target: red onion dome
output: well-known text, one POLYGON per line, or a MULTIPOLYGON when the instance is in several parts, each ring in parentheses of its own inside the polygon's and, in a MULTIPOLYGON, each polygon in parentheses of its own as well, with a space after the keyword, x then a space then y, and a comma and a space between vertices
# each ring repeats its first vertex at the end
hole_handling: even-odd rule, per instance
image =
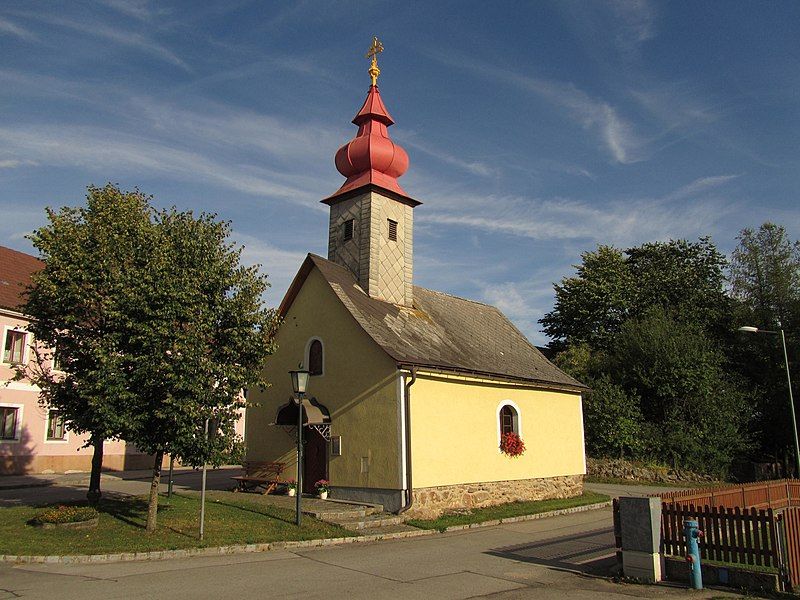
POLYGON ((338 150, 335 156, 335 163, 337 170, 348 179, 344 184, 331 198, 369 183, 376 184, 395 192, 406 195, 396 180, 407 171, 409 164, 408 156, 404 149, 391 140, 388 133, 388 127, 394 123, 383 103, 377 85, 371 85, 363 106, 352 122, 360 128, 353 139, 338 150))

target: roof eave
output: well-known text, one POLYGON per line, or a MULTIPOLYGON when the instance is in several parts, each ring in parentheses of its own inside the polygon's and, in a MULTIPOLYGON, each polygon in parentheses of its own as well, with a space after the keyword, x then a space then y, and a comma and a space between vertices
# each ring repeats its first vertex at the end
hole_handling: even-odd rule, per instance
POLYGON ((534 386, 548 389, 568 391, 581 393, 590 391, 590 387, 583 385, 575 385, 538 379, 491 372, 467 369, 452 366, 428 363, 420 361, 398 361, 397 364, 398 369, 410 368, 413 367, 438 372, 493 379, 503 381, 518 383, 526 383, 534 386))

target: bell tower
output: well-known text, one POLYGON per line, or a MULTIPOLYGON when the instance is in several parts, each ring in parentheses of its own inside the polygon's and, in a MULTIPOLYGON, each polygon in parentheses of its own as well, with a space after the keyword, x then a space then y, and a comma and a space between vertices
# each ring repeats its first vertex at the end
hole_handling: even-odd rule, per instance
POLYGON ((333 195, 321 201, 330 206, 328 259, 349 268, 354 274, 363 290, 371 297, 395 304, 411 307, 413 303, 413 210, 420 202, 410 198, 396 180, 408 170, 408 157, 405 151, 388 137, 388 129, 394 122, 383 103, 377 84, 378 75, 377 54, 383 51, 383 45, 375 38, 367 56, 371 61, 369 72, 372 81, 364 103, 352 122, 359 127, 356 136, 338 150, 335 156, 336 168, 347 180, 333 195))

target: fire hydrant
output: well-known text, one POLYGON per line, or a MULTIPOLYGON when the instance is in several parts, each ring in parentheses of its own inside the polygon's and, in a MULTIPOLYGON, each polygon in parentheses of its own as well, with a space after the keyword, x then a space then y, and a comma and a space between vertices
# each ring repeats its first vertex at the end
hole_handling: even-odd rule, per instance
POLYGON ((684 521, 684 534, 686 541, 687 551, 686 560, 691 565, 690 582, 693 589, 703 589, 701 567, 699 544, 699 540, 703 535, 698 525, 698 521, 693 519, 688 519, 684 521))

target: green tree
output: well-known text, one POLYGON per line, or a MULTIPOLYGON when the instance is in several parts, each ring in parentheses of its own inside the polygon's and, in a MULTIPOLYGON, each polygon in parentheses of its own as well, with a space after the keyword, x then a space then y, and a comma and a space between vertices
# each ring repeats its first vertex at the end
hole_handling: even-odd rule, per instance
POLYGON ((34 232, 30 237, 45 263, 45 267, 34 276, 23 311, 33 318, 29 328, 45 348, 37 347, 37 360, 18 376, 26 375, 41 388, 40 402, 59 411, 73 432, 88 435, 88 444, 94 448, 88 497, 91 502, 99 501, 104 439, 123 437, 128 428, 130 391, 121 373, 125 361, 119 349, 125 341, 118 295, 127 288, 144 260, 142 240, 151 226, 145 197, 138 193, 124 194, 109 186, 103 189, 89 188, 86 208, 64 208, 59 212, 47 209, 50 224, 34 232), (54 350, 62 373, 51 369, 54 350))
MULTIPOLYGON (((789 239, 784 228, 767 221, 756 230, 749 228, 743 229, 738 236, 739 244, 733 253, 730 271, 731 294, 739 302, 737 318, 740 325, 754 325, 765 329, 784 328, 793 382, 800 381, 800 242, 789 239)), ((751 383, 759 393, 755 395, 758 417, 754 429, 763 450, 775 456, 783 457, 785 464, 793 464, 787 457, 792 451, 793 442, 784 359, 780 343, 773 336, 741 335, 733 348, 732 356, 737 368, 751 383)))
POLYGON ((755 323, 770 326, 778 323, 791 327, 797 318, 800 299, 800 242, 796 241, 792 243, 783 227, 766 221, 756 232, 751 228, 744 228, 738 236, 739 244, 733 252, 730 270, 731 291, 733 296, 748 308, 755 323))
POLYGON ((635 283, 623 253, 618 249, 608 246, 598 246, 596 251, 582 253, 582 264, 576 266, 577 272, 576 276, 562 279, 561 284, 555 284, 555 308, 540 320, 546 334, 552 339, 551 346, 559 349, 584 343, 593 348, 604 348, 628 317, 633 304, 635 283))
MULTIPOLYGON (((114 434, 154 456, 147 525, 148 532, 156 528, 159 480, 165 452, 190 465, 220 464, 238 444, 233 427, 244 402, 241 391, 264 382, 259 379, 264 359, 274 348, 273 336, 277 320, 274 311, 262 307, 261 296, 267 284, 256 268, 239 265, 241 251, 227 241, 231 226, 208 215, 153 209, 147 196, 110 186, 89 189, 87 207, 49 212, 50 224, 34 233, 32 239, 55 276, 36 278, 31 293, 31 308, 42 311, 49 300, 53 307, 49 328, 40 320, 44 340, 56 348, 67 374, 63 379, 52 378, 48 385, 54 398, 62 388, 77 388, 82 397, 103 407, 102 417, 112 419, 114 434), (109 242, 87 244, 82 252, 78 250, 88 231, 109 242), (206 440, 202 429, 206 419, 213 423, 213 435, 206 440), (91 395, 84 392, 85 381, 92 382, 91 395), (59 253, 62 247, 70 248, 63 259, 59 253), (89 279, 89 292, 80 292, 89 279)), ((85 403, 64 403, 70 422, 82 420, 85 403)))
POLYGON ((725 357, 699 326, 678 320, 660 308, 654 308, 643 316, 625 323, 615 341, 614 348, 608 359, 607 372, 614 374, 614 380, 630 394, 641 397, 641 410, 652 434, 646 442, 651 453, 660 458, 669 458, 675 466, 684 466, 707 472, 724 472, 736 455, 747 447, 747 432, 752 412, 741 382, 727 371, 725 357))
POLYGON ((614 337, 628 319, 642 315, 654 307, 660 307, 682 320, 694 322, 717 337, 729 336, 732 306, 724 290, 726 259, 708 238, 701 238, 697 243, 680 240, 650 243, 623 251, 607 246, 599 246, 596 251, 582 254, 582 264, 577 267, 577 274, 555 285, 555 307, 540 320, 544 331, 552 339, 551 346, 560 349, 585 342, 594 350, 608 349, 614 337))
POLYGON ((635 394, 630 394, 622 387, 613 383, 607 374, 592 382, 592 390, 585 395, 583 408, 587 450, 594 456, 605 456, 622 458, 626 455, 636 456, 642 447, 642 427, 643 419, 640 407, 640 399, 635 394))

